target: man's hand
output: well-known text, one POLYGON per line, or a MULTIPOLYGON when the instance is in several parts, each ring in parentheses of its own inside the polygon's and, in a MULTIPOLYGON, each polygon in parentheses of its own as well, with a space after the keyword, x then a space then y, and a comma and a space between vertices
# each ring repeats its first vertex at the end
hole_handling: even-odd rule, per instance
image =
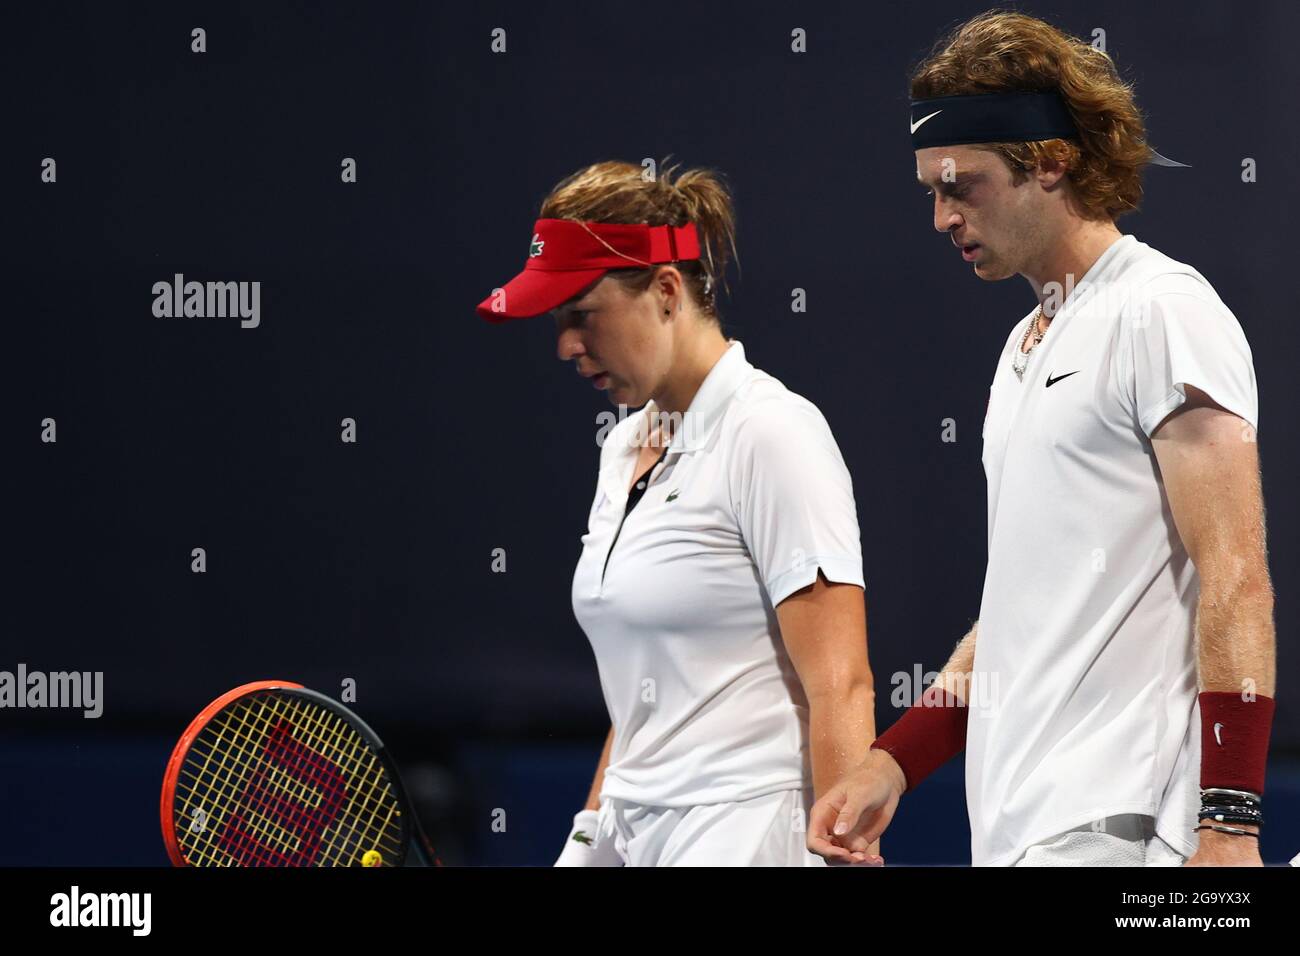
POLYGON ((810 814, 807 845, 809 850, 823 857, 831 864, 859 864, 882 865, 883 861, 874 845, 891 821, 900 798, 906 787, 906 779, 901 768, 891 755, 882 750, 871 750, 863 763, 832 787, 814 806, 810 814))
MULTIPOLYGON (((1199 835, 1200 839, 1197 851, 1184 866, 1223 866, 1262 867, 1263 863, 1259 852, 1258 840, 1251 837, 1208 830, 1200 830, 1199 835)), ((1257 833, 1259 828, 1250 824, 1233 824, 1231 826, 1257 833)), ((1206 823, 1213 821, 1200 821, 1206 823)))

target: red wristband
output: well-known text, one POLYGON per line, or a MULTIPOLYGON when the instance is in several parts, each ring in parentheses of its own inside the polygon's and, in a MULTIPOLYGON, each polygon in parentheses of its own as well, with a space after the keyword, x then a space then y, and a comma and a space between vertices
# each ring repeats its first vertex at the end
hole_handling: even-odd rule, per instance
POLYGON ((1204 692, 1199 695, 1202 751, 1201 762, 1201 787, 1243 790, 1263 795, 1268 745, 1274 709, 1274 699, 1259 695, 1251 700, 1244 700, 1241 693, 1227 692, 1204 692))
POLYGON ((964 702, 936 684, 931 684, 912 707, 871 745, 871 749, 879 749, 890 753, 901 767, 907 782, 907 789, 912 790, 928 775, 965 748, 968 710, 964 702))

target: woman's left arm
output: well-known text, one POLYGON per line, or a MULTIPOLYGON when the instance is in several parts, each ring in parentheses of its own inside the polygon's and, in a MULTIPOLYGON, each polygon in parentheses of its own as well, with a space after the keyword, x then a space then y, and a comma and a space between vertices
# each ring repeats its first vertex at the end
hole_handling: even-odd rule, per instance
POLYGON ((868 662, 865 599, 863 588, 855 584, 831 583, 819 570, 814 583, 789 595, 776 608, 782 638, 802 684, 809 703, 810 748, 815 790, 817 797, 864 760, 875 737, 873 676, 868 662))

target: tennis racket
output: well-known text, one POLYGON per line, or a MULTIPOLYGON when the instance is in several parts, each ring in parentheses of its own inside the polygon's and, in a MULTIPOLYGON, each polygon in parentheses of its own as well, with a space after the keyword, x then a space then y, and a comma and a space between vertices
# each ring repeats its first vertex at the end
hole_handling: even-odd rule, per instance
POLYGON ((213 701, 190 723, 171 754, 164 778, 160 806, 163 837, 175 866, 292 867, 439 865, 412 809, 396 767, 375 732, 349 709, 324 695, 287 681, 260 681, 239 686, 213 701))

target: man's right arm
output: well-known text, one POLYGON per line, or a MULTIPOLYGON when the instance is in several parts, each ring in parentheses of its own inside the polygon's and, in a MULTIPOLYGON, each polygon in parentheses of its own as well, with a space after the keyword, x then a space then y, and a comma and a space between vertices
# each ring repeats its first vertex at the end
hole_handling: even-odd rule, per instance
POLYGON ((964 750, 968 691, 971 681, 979 621, 974 621, 971 629, 959 642, 949 660, 934 681, 903 717, 873 743, 873 750, 883 750, 903 773, 907 790, 914 789, 922 780, 949 759, 964 750))
POLYGON ((964 748, 967 713, 966 698, 973 666, 978 627, 978 620, 960 642, 932 685, 926 689, 905 715, 876 740, 863 763, 818 800, 809 816, 808 848, 832 862, 881 864, 884 860, 869 850, 889 825, 902 794, 918 785, 923 778, 964 748))
POLYGON ((935 684, 957 697, 964 703, 968 702, 966 696, 973 667, 978 621, 975 621, 970 630, 959 642, 950 658, 936 679, 935 684))

